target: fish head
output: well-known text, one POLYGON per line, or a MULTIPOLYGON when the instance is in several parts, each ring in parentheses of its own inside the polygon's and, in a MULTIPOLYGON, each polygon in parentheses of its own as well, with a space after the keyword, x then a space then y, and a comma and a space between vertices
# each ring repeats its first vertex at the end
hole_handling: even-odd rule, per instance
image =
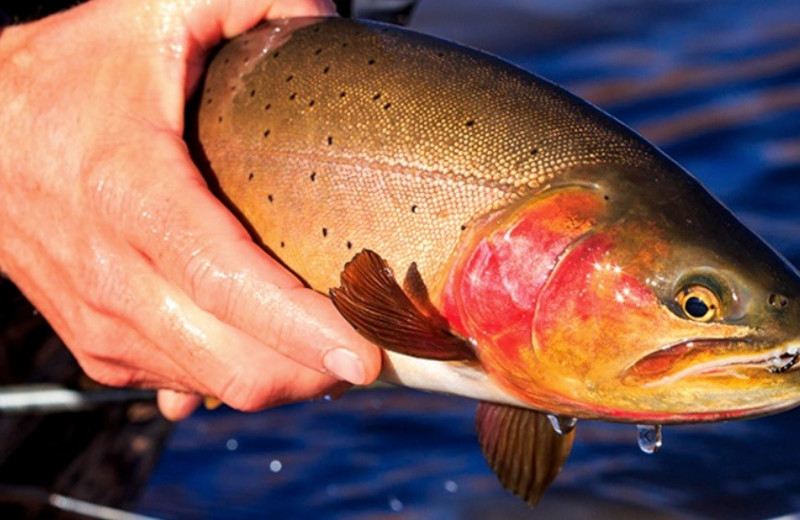
POLYGON ((508 214, 485 223, 461 266, 458 305, 462 305, 458 323, 477 342, 482 363, 518 397, 537 408, 564 415, 625 422, 662 423, 710 421, 762 415, 792 407, 800 401, 800 331, 800 278, 793 267, 745 226, 688 174, 668 169, 656 175, 623 168, 596 166, 579 168, 561 184, 525 202, 508 214))

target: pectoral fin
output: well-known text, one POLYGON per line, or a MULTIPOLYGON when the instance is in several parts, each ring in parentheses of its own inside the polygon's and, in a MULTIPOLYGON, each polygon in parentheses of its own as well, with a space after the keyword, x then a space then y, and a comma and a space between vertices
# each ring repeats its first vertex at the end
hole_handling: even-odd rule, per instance
POLYGON ((476 422, 482 452, 503 486, 509 491, 524 499, 530 505, 535 505, 560 471, 570 452, 574 438, 574 431, 563 435, 556 434, 545 414, 522 408, 486 402, 481 402, 478 407, 476 422))
POLYGON ((413 301, 396 281, 392 270, 383 258, 373 251, 363 250, 346 265, 341 277, 341 287, 330 290, 331 299, 338 310, 355 329, 373 343, 394 352, 427 359, 446 360, 475 360, 475 354, 468 342, 451 331, 445 320, 430 303, 422 280, 414 266, 410 269, 406 282, 413 292, 413 301))

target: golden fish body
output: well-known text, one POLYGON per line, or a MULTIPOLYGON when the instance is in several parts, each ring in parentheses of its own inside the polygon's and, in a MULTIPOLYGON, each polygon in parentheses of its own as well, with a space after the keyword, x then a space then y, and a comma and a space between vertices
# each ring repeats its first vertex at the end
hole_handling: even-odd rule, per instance
MULTIPOLYGON (((728 418, 775 411, 795 404, 796 372, 776 383, 773 367, 786 373, 798 358, 800 280, 796 272, 746 228, 676 164, 617 121, 552 84, 493 57, 434 38, 388 26, 333 18, 290 20, 264 26, 225 45, 210 63, 197 110, 195 154, 209 179, 265 247, 314 288, 324 293, 338 285, 341 271, 359 250, 372 250, 400 277, 414 267, 432 305, 455 331, 475 346, 484 378, 472 385, 448 364, 391 355, 397 378, 407 385, 462 394, 578 416, 633 421, 674 422, 728 418), (707 317, 691 315, 700 305, 713 310, 707 317)), ((376 341, 393 332, 387 327, 373 335, 376 341)))
POLYGON ((800 277, 792 267, 737 220, 690 175, 619 122, 553 84, 488 55, 427 36, 387 26, 334 18, 289 20, 263 26, 224 45, 210 63, 187 140, 211 185, 265 248, 319 292, 330 293, 338 309, 361 333, 386 350, 385 378, 406 385, 480 399, 478 424, 483 451, 505 486, 530 502, 536 501, 566 459, 572 436, 551 432, 544 414, 550 414, 558 431, 574 417, 651 424, 721 420, 776 412, 797 405, 800 393, 800 277))

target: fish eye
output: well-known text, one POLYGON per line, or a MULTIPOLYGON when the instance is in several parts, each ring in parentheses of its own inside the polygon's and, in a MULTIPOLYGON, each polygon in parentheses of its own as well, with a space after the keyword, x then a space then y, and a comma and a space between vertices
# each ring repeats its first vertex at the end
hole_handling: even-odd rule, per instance
POLYGON ((707 287, 700 285, 694 285, 686 288, 678 293, 676 300, 686 317, 692 320, 702 322, 708 322, 716 318, 720 312, 720 303, 719 299, 715 293, 707 287))

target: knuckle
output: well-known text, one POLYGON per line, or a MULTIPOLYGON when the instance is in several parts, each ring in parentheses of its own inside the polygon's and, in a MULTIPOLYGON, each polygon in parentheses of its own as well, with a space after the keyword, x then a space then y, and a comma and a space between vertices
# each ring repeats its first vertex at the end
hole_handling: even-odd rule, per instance
POLYGON ((133 297, 130 286, 129 276, 124 273, 122 265, 113 253, 104 250, 99 247, 90 246, 87 260, 82 263, 82 270, 79 276, 82 296, 89 308, 100 313, 118 312, 131 307, 133 297))
POLYGON ((274 306, 270 305, 262 322, 263 326, 262 336, 266 344, 276 351, 284 355, 289 354, 289 345, 292 343, 293 329, 292 321, 283 316, 279 309, 274 308, 274 306))
POLYGON ((183 270, 184 286, 188 289, 190 297, 202 307, 205 308, 224 297, 224 284, 220 283, 223 278, 215 264, 215 254, 211 245, 205 245, 196 247, 184 254, 185 258, 183 270))
POLYGON ((247 312, 248 307, 244 297, 245 287, 244 277, 227 269, 228 262, 227 253, 220 250, 220 246, 212 241, 202 244, 195 244, 191 247, 185 248, 183 274, 184 284, 190 296, 201 308, 221 317, 233 317, 247 312))
POLYGON ((302 309, 298 309, 297 305, 285 292, 275 291, 262 299, 258 308, 258 316, 252 315, 253 310, 244 310, 247 321, 251 323, 259 323, 259 338, 274 350, 296 361, 313 366, 319 365, 322 361, 308 357, 309 352, 301 338, 308 333, 308 329, 312 324, 302 319, 302 309))
POLYGON ((138 355, 131 357, 131 353, 140 352, 146 347, 134 332, 121 325, 110 321, 105 317, 94 314, 81 321, 80 334, 68 343, 69 348, 86 374, 95 381, 110 386, 150 386, 155 380, 156 376, 144 368, 138 355))
POLYGON ((113 387, 124 387, 139 386, 146 379, 143 373, 128 369, 102 361, 98 361, 87 357, 79 357, 78 359, 81 366, 88 377, 100 384, 113 387))

